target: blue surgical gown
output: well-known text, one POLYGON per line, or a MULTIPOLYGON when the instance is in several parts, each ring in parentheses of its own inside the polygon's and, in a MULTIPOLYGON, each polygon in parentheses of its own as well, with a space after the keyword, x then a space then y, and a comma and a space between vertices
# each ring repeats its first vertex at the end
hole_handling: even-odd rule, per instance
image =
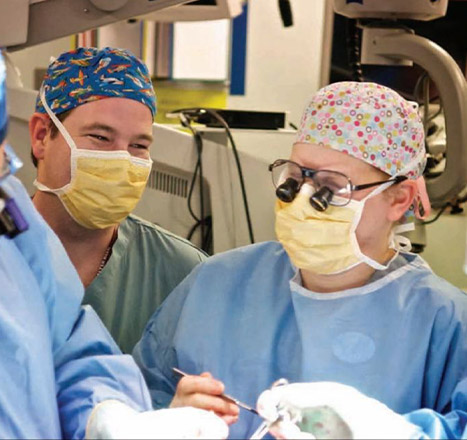
POLYGON ((0 236, 0 438, 84 438, 86 425, 91 411, 97 403, 110 399, 117 399, 139 410, 151 409, 150 397, 139 370, 130 356, 121 355, 118 348, 92 309, 80 306, 83 295, 83 287, 60 242, 35 210, 25 190, 17 179, 9 177, 1 185, 13 197, 30 225, 29 230, 12 239, 0 236))
MULTIPOLYGON (((273 241, 234 250, 211 258, 197 267, 168 297, 151 319, 133 354, 147 380, 155 407, 166 407, 173 396, 178 379, 170 369, 175 366, 191 374, 208 371, 225 383, 226 392, 254 407, 259 394, 279 378, 286 378, 291 382, 334 381, 351 385, 367 395, 377 399, 423 428, 426 434, 435 438, 448 437, 453 438, 465 435, 467 388, 467 295, 434 274, 420 257, 410 254, 398 257, 398 265, 362 287, 334 293, 320 294, 305 289, 282 246, 273 241)), ((235 438, 248 438, 261 422, 256 416, 241 409, 239 421, 230 427, 230 437, 235 438)))

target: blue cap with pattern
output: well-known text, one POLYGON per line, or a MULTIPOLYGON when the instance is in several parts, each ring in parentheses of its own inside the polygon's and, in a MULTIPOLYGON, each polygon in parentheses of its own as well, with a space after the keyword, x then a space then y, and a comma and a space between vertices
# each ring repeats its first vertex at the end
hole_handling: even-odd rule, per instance
MULTIPOLYGON (((133 99, 147 106, 154 117, 156 113, 156 98, 150 77, 146 65, 129 51, 124 49, 106 47, 102 49, 92 48, 80 48, 64 53, 49 65, 41 87, 44 91, 47 103, 55 114, 59 114, 86 103, 106 98, 115 97, 133 99)), ((36 112, 46 113, 39 96, 36 101, 36 112)))

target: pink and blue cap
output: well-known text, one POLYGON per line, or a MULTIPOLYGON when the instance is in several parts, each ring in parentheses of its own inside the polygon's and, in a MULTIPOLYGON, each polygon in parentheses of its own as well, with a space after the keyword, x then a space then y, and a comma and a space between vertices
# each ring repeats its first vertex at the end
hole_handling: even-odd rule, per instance
MULTIPOLYGON (((417 110, 418 104, 406 100, 393 90, 378 84, 366 82, 337 82, 324 87, 311 97, 303 113, 296 141, 298 143, 308 143, 336 150, 364 161, 393 177, 401 175, 417 181, 418 190, 417 201, 423 203, 425 213, 430 209, 422 175, 426 164, 426 155, 424 143, 424 128, 417 110)), ((415 213, 421 218, 416 205, 406 215, 405 221, 415 213)))

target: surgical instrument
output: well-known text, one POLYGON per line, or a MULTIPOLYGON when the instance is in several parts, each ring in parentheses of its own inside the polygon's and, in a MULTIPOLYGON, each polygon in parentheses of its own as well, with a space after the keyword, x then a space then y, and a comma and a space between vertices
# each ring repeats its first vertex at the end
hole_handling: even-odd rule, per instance
MULTIPOLYGON (((249 411, 257 415, 258 415, 258 413, 255 409, 251 407, 231 396, 227 394, 224 393, 220 395, 220 396, 225 399, 234 403, 240 407, 249 411)), ((177 368, 173 367, 172 370, 179 375, 183 377, 188 376, 190 375, 186 373, 177 368)))

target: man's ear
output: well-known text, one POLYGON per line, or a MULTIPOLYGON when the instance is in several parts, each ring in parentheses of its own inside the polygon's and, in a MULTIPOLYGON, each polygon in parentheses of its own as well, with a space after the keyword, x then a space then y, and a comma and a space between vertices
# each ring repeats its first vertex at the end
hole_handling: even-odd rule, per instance
POLYGON ((37 112, 32 115, 29 121, 29 128, 30 138, 32 153, 37 160, 43 159, 45 154, 46 140, 47 136, 50 131, 50 119, 48 115, 41 113, 37 112))
POLYGON ((395 222, 401 219, 401 218, 409 208, 414 200, 416 196, 418 191, 416 182, 412 180, 406 180, 389 188, 390 208, 388 212, 388 221, 395 222))

